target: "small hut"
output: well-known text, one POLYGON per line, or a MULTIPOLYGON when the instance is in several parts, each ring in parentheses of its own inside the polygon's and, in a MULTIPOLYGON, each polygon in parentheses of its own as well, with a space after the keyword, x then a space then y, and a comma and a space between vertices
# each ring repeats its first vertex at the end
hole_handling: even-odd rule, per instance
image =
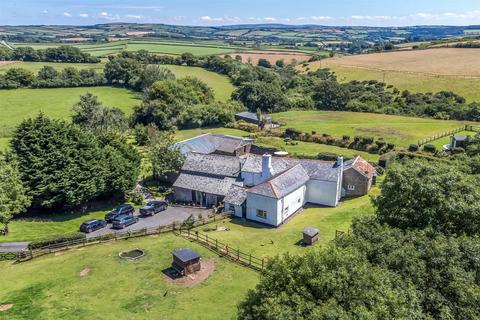
POLYGON ((172 268, 179 272, 180 274, 185 275, 191 274, 197 271, 200 271, 201 267, 200 258, 201 258, 199 254, 189 249, 179 249, 172 253, 173 257, 172 268))
POLYGON ((312 227, 308 227, 304 229, 303 234, 303 243, 306 245, 313 245, 318 239, 319 230, 312 227))

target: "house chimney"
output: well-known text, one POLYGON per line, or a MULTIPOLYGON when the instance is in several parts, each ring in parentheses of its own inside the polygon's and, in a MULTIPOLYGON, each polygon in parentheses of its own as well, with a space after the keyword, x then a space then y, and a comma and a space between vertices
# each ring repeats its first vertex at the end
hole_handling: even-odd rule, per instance
POLYGON ((336 166, 338 167, 343 166, 344 159, 343 156, 339 156, 337 157, 336 166))
POLYGON ((271 162, 271 155, 268 154, 264 154, 262 157, 262 179, 266 180, 270 179, 273 175, 273 170, 271 162))

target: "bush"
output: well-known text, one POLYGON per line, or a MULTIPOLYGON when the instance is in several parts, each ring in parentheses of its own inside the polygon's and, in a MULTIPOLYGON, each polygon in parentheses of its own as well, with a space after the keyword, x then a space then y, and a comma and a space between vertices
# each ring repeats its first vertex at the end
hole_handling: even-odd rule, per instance
POLYGON ((28 249, 32 250, 34 249, 38 249, 49 245, 62 243, 65 242, 77 240, 86 239, 86 234, 79 232, 75 232, 77 233, 73 233, 50 237, 39 240, 33 241, 28 245, 28 249))
POLYGON ((431 153, 436 153, 437 149, 434 145, 428 144, 426 144, 425 146, 424 144, 423 151, 431 153))
POLYGON ((316 158, 319 160, 328 161, 336 161, 339 155, 335 154, 336 153, 323 152, 321 153, 319 153, 316 158))
POLYGON ((379 166, 386 169, 387 168, 391 165, 393 164, 397 157, 397 154, 394 152, 390 152, 383 154, 380 158, 379 162, 379 166))
POLYGON ((416 144, 411 144, 408 149, 408 151, 413 152, 417 152, 419 150, 419 146, 416 144))
POLYGON ((460 154, 465 153, 465 149, 460 147, 454 147, 456 148, 452 148, 451 151, 452 154, 460 154))
POLYGON ((301 135, 303 133, 299 130, 294 128, 287 128, 285 131, 285 136, 293 138, 295 138, 301 135))

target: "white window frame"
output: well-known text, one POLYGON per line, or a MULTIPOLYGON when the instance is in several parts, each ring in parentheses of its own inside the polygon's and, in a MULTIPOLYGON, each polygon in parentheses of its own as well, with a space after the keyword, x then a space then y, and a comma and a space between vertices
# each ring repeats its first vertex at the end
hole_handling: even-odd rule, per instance
POLYGON ((349 185, 351 184, 347 185, 348 192, 349 191, 355 191, 356 187, 355 185, 349 185))
POLYGON ((264 219, 267 219, 267 212, 266 210, 256 209, 256 217, 264 219))

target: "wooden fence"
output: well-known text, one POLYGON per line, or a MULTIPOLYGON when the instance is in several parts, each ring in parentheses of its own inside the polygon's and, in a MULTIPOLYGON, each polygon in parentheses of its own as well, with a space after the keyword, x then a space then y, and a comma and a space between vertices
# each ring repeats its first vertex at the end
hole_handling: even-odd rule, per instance
POLYGON ((436 135, 418 141, 418 146, 421 146, 433 141, 449 136, 453 135, 456 133, 464 131, 469 131, 471 130, 466 130, 470 127, 474 127, 465 125, 465 126, 455 129, 436 135))
POLYGON ((51 244, 38 249, 35 249, 22 252, 16 255, 16 257, 11 259, 20 262, 39 257, 44 255, 79 247, 83 247, 91 245, 120 240, 159 234, 181 230, 189 229, 225 219, 231 216, 228 212, 224 214, 214 215, 208 219, 200 220, 196 220, 190 225, 186 225, 182 223, 173 223, 169 225, 159 226, 160 227, 145 228, 134 230, 123 231, 101 235, 96 237, 73 240, 59 243, 51 244))
POLYGON ((197 231, 193 231, 189 229, 181 229, 175 231, 176 234, 187 239, 197 242, 202 245, 213 251, 223 257, 243 266, 247 267, 256 271, 263 271, 265 267, 266 261, 264 258, 259 258, 247 253, 241 252, 238 248, 236 249, 230 248, 228 244, 223 243, 213 238, 208 236, 208 234, 204 234, 197 231))

